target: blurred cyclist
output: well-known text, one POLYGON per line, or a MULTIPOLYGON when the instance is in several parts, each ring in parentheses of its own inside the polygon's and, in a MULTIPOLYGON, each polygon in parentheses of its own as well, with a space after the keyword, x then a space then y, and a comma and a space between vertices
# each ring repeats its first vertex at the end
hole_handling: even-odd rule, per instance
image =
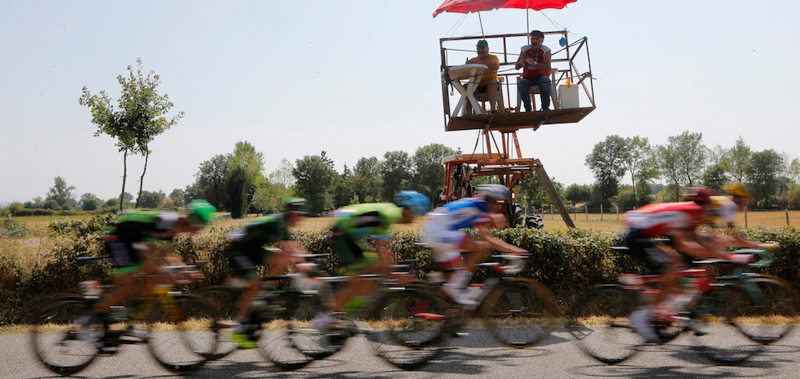
POLYGON ((347 304, 353 299, 352 308, 360 307, 363 301, 356 301, 372 293, 378 284, 377 281, 362 279, 359 275, 365 273, 387 273, 393 260, 387 247, 390 241, 390 226, 399 223, 412 223, 417 216, 423 215, 432 208, 428 197, 415 191, 401 191, 394 197, 394 203, 372 203, 349 205, 338 210, 335 215, 338 219, 332 228, 330 234, 332 247, 344 275, 351 276, 343 288, 333 295, 332 301, 326 306, 327 312, 322 312, 313 321, 315 327, 320 330, 327 330, 332 320, 330 312, 342 312, 347 304), (366 251, 359 245, 364 242, 370 242, 374 251, 366 251))
MULTIPOLYGON (((78 323, 83 325, 81 338, 95 342, 93 335, 85 329, 101 314, 107 312, 112 305, 122 304, 126 300, 136 295, 151 293, 158 277, 163 274, 151 253, 151 243, 159 241, 171 241, 178 233, 197 233, 209 223, 216 209, 209 203, 203 200, 193 200, 186 206, 184 215, 165 211, 136 211, 120 215, 117 222, 104 237, 106 249, 111 256, 113 267, 114 289, 102 295, 89 314, 79 319, 78 323), (153 275, 142 283, 136 281, 136 276, 141 273, 153 275)), ((163 257, 164 263, 171 266, 183 265, 181 260, 168 250, 163 257)))
POLYGON ((769 250, 773 249, 778 246, 774 244, 764 244, 746 239, 735 229, 735 222, 739 213, 744 211, 749 204, 754 200, 754 196, 745 184, 741 183, 733 183, 722 188, 730 196, 712 196, 712 210, 706 222, 715 226, 727 228, 727 236, 715 236, 716 242, 725 247, 744 247, 769 250))
POLYGON ((245 226, 236 230, 229 235, 230 245, 228 252, 228 259, 237 279, 245 278, 244 291, 236 305, 239 324, 230 337, 238 343, 240 348, 246 349, 257 348, 257 344, 249 338, 247 331, 250 326, 248 316, 251 310, 251 301, 261 288, 259 275, 257 266, 268 265, 267 277, 282 275, 288 266, 294 263, 303 262, 302 258, 292 256, 308 253, 294 241, 289 232, 288 228, 297 226, 305 217, 309 211, 309 204, 305 199, 297 198, 290 198, 285 200, 283 208, 285 212, 257 218, 245 226), (268 250, 263 247, 270 244, 276 244, 279 250, 268 250))
POLYGON ((713 191, 703 188, 688 188, 685 196, 686 202, 650 204, 635 210, 627 212, 624 216, 624 220, 628 227, 625 244, 629 249, 628 254, 641 261, 651 270, 661 276, 662 288, 651 304, 644 304, 630 316, 631 326, 648 342, 657 342, 658 338, 650 322, 655 309, 661 317, 672 318, 678 296, 671 296, 678 287, 678 278, 675 274, 682 268, 682 263, 688 260, 713 258, 728 259, 728 255, 723 252, 706 238, 702 238, 698 233, 697 228, 707 217, 707 213, 712 205, 711 198, 713 191), (667 238, 667 246, 658 245, 655 238, 667 238))
POLYGON ((477 196, 448 203, 431 212, 423 227, 423 241, 433 250, 433 258, 439 270, 453 270, 443 289, 452 299, 463 305, 470 305, 475 303, 464 290, 479 263, 485 259, 491 249, 520 254, 527 251, 506 243, 492 236, 488 227, 493 223, 493 215, 501 215, 504 204, 510 197, 510 192, 505 186, 494 184, 476 186, 477 196), (458 230, 475 227, 479 235, 477 240, 458 230), (463 261, 461 252, 470 252, 463 261))

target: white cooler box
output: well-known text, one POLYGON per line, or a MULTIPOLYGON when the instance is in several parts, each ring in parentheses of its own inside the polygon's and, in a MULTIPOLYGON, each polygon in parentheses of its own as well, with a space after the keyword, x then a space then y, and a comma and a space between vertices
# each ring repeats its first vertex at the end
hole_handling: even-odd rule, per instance
POLYGON ((560 85, 559 87, 558 96, 561 109, 570 108, 579 108, 579 85, 574 84, 572 85, 560 85))

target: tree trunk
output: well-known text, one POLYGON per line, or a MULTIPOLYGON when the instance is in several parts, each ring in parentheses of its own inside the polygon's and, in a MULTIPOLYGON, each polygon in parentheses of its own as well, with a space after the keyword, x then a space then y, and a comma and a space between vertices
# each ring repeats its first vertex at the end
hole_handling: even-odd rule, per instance
POLYGON ((138 208, 142 194, 143 184, 143 179, 145 175, 147 167, 149 156, 149 151, 147 151, 145 157, 145 161, 143 170, 142 174, 140 178, 140 186, 135 206, 135 208, 138 208))
POLYGON ((636 191, 635 174, 634 176, 632 171, 632 186, 634 202, 634 207, 638 207, 638 203, 636 195, 636 191))
POLYGON ((127 153, 128 149, 126 148, 124 151, 124 157, 123 161, 124 167, 122 185, 122 190, 120 196, 119 207, 119 211, 122 212, 123 210, 123 203, 124 199, 125 187, 127 175, 127 153))

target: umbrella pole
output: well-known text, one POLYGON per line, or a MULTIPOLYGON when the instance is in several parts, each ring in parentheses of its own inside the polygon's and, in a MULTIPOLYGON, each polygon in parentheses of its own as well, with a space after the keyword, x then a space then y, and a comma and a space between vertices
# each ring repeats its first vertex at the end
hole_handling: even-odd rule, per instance
POLYGON ((526 0, 526 34, 528 35, 526 38, 528 42, 528 45, 530 45, 530 35, 529 35, 531 28, 530 30, 529 19, 529 0, 526 0))
POLYGON ((484 28, 483 30, 482 20, 480 14, 480 12, 477 12, 479 19, 480 26, 481 28, 481 34, 485 39, 484 28))

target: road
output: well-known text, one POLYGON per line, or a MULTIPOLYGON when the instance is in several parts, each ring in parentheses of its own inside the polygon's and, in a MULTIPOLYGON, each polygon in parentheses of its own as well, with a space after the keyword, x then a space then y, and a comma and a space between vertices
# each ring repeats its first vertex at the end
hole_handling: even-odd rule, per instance
MULTIPOLYGON (((352 338, 343 351, 328 360, 313 363, 298 372, 283 372, 263 361, 257 351, 240 351, 223 360, 209 365, 193 376, 201 378, 387 378, 517 378, 567 378, 596 377, 645 378, 649 379, 678 377, 701 378, 767 377, 774 378, 797 378, 800 359, 800 337, 797 332, 778 345, 767 347, 761 354, 739 366, 717 366, 692 350, 692 338, 684 335, 669 345, 649 347, 630 360, 619 366, 607 366, 599 364, 583 354, 565 330, 557 330, 545 344, 531 349, 517 350, 499 347, 485 333, 477 331, 468 336, 452 340, 448 349, 435 360, 416 372, 399 371, 372 354, 372 345, 363 337, 352 338)), ((155 364, 143 345, 129 345, 113 356, 100 358, 79 375, 86 378, 161 378, 172 376, 155 364)), ((0 335, 0 378, 28 378, 57 377, 42 367, 35 359, 30 349, 29 336, 21 334, 0 335)))

